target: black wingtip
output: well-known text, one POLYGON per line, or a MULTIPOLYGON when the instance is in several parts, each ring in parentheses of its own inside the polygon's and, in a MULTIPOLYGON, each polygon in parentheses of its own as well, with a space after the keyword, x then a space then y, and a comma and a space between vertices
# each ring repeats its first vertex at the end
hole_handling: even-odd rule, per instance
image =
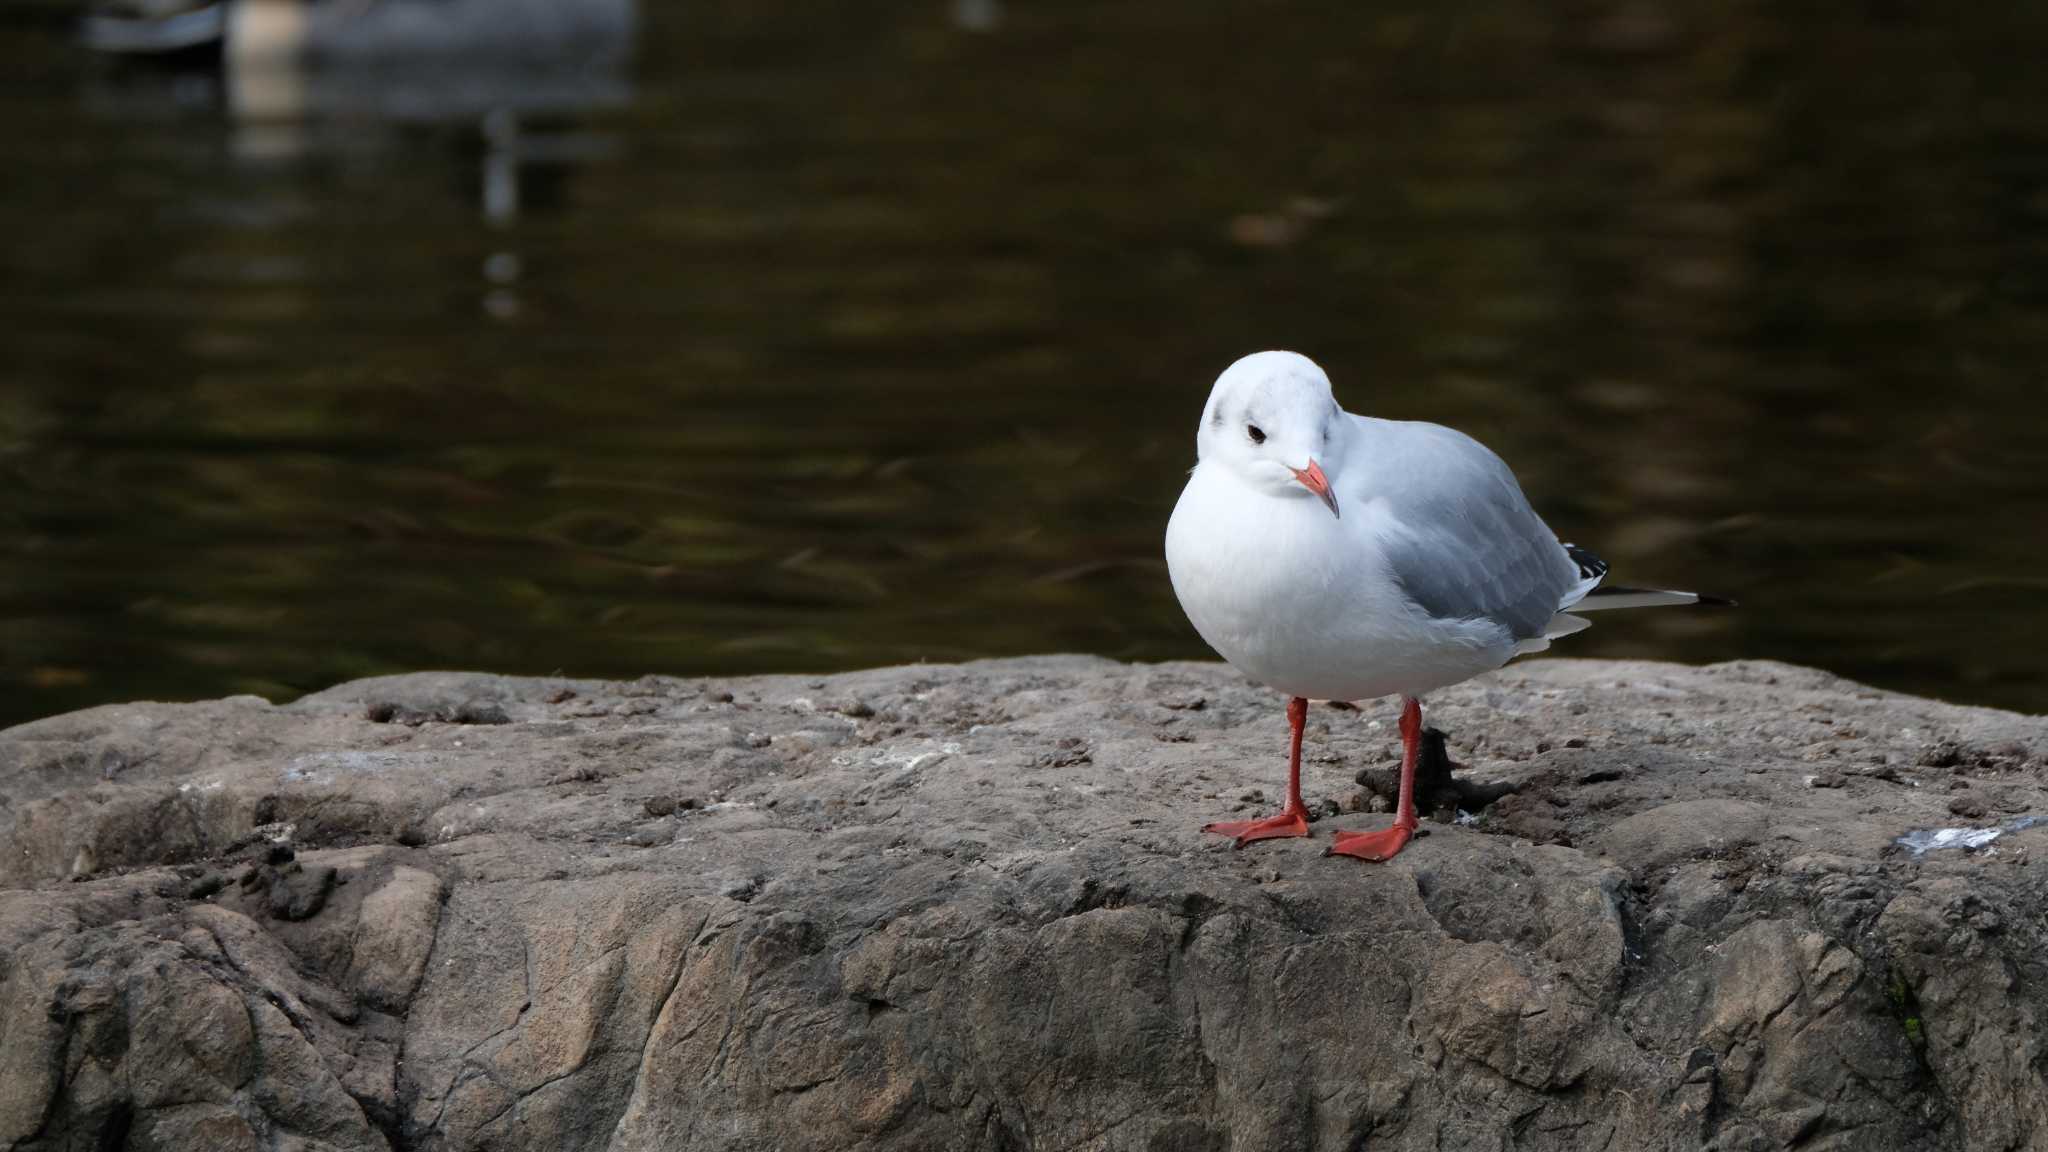
POLYGON ((1588 549, 1567 542, 1563 545, 1569 557, 1578 567, 1582 580, 1605 576, 1609 569, 1608 563, 1588 549))
POLYGON ((1734 599, 1699 593, 1694 593, 1697 597, 1697 604, 1702 606, 1721 607, 1739 607, 1739 602, 1734 599))

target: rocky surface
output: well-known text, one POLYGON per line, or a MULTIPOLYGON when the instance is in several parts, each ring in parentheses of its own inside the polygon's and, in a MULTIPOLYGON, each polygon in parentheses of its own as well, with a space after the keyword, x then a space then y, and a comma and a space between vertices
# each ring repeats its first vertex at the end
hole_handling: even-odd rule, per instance
POLYGON ((0 732, 0 1145, 25 1149, 544 1149, 2041 1148, 2048 1145, 2048 826, 2018 827, 2048 807, 2048 721, 1891 695, 1796 667, 1533 662, 1445 693, 1432 705, 1464 780, 1516 789, 1474 815, 1448 790, 1443 822, 1386 866, 1320 855, 1332 827, 1368 827, 1396 746, 1391 705, 1313 711, 1306 778, 1316 838, 1234 849, 1196 827, 1279 796, 1285 731, 1280 701, 1219 667, 1048 658, 805 678, 607 683, 429 674, 355 682, 279 707, 254 699, 98 708, 0 732), (2012 827, 1989 844, 1914 854, 1894 842, 1912 829, 2012 827))

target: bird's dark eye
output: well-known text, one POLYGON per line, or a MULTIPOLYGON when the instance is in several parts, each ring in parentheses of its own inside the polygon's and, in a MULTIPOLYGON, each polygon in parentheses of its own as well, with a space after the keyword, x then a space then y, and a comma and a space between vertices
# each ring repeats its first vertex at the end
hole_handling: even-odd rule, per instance
POLYGON ((1247 425, 1246 432, 1254 444, 1263 444, 1267 438, 1265 433, 1261 429, 1255 425, 1247 425))

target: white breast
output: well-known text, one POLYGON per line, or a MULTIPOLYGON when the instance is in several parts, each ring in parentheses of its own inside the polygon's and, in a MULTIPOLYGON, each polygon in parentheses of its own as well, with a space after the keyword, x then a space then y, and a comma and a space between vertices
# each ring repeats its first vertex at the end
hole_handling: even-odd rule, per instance
POLYGON ((1419 695, 1499 666, 1513 654, 1513 639, 1491 622, 1434 620, 1417 610, 1392 582, 1375 544, 1374 519, 1381 514, 1368 500, 1347 505, 1340 520, 1312 498, 1290 499, 1256 491, 1218 468, 1197 468, 1177 504, 1166 533, 1166 558, 1176 595, 1197 632, 1232 666, 1281 692, 1318 699, 1356 700, 1397 693, 1419 695))

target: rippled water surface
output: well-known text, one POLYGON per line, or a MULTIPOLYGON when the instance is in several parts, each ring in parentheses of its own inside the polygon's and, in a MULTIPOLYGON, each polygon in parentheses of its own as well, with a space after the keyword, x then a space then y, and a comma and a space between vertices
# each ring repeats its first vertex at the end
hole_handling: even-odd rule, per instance
POLYGON ((1825 6, 1478 3, 1298 7, 946 0, 889 6, 655 4, 639 12, 628 42, 563 60, 361 61, 302 72, 235 70, 209 59, 120 67, 75 46, 67 5, 34 0, 0 14, 10 62, 0 106, 0 723, 115 699, 292 694, 356 675, 435 666, 601 675, 809 670, 1062 649, 1149 660, 1202 654, 1168 587, 1159 545, 1210 380, 1239 353, 1277 345, 1316 355, 1352 410, 1451 423, 1493 444, 1558 532, 1607 554, 1620 580, 1704 587, 1742 599, 1739 611, 1614 614, 1559 647, 1573 655, 1788 659, 1947 698, 2048 712, 2048 436, 2042 415, 2048 308, 2048 18, 2021 4, 1937 16, 1897 3, 1825 6))

